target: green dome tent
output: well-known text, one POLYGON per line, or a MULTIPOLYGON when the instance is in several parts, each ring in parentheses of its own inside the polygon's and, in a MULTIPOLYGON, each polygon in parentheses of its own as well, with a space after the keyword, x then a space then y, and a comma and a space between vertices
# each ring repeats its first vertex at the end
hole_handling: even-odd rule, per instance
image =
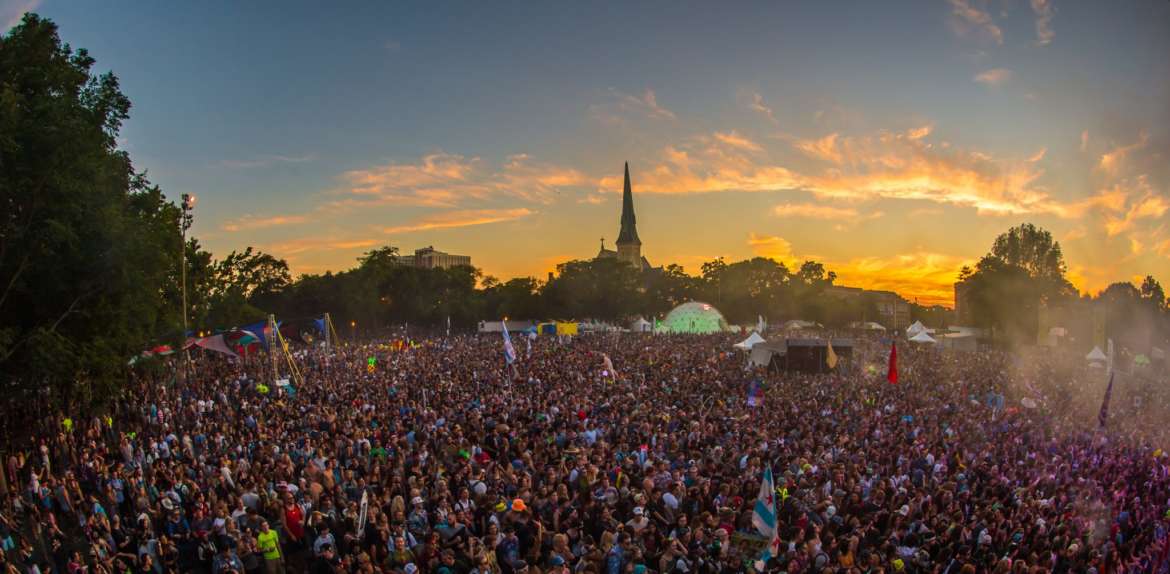
POLYGON ((656 331, 662 333, 690 333, 701 334, 719 332, 727 330, 727 324, 722 314, 714 307, 705 303, 692 301, 680 305, 670 311, 664 320, 657 325, 656 331))

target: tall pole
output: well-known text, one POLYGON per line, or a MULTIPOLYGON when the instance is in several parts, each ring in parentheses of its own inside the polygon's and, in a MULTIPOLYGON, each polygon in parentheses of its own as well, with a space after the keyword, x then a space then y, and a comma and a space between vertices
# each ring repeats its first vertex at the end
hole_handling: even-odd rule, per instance
POLYGON ((188 310, 186 268, 186 232, 193 224, 193 209, 196 203, 196 197, 191 194, 183 194, 182 197, 180 226, 181 230, 181 281, 183 330, 182 337, 182 346, 184 361, 184 380, 189 375, 190 367, 190 359, 189 354, 185 347, 188 330, 188 310))

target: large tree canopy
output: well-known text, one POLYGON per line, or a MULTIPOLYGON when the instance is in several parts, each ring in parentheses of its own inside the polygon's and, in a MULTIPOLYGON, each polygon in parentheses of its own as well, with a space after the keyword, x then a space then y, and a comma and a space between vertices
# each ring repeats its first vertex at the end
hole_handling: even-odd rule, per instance
POLYGON ((63 397, 80 382, 88 390, 116 384, 124 375, 126 359, 173 319, 167 288, 179 258, 178 210, 141 176, 135 174, 127 154, 117 149, 116 138, 131 106, 112 74, 94 75, 94 60, 83 50, 74 51, 60 40, 55 24, 30 14, 0 40, 0 377, 9 392, 37 389, 56 390, 63 397))

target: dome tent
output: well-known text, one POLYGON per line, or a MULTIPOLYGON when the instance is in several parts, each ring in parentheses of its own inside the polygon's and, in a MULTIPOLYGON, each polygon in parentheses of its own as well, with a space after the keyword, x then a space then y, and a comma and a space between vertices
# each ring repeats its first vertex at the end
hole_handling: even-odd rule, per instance
POLYGON ((692 301, 680 305, 671 310, 657 328, 658 332, 671 333, 708 333, 719 332, 727 330, 727 324, 723 316, 715 307, 705 303, 692 301))

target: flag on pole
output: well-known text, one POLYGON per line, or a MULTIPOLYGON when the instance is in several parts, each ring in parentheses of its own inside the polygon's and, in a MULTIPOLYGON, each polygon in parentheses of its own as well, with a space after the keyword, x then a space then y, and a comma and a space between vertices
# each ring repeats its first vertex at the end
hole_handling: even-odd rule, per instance
POLYGON ((830 339, 828 343, 827 353, 826 358, 826 364, 830 370, 835 369, 838 362, 838 357, 834 350, 830 339))
POLYGON ((758 320, 757 324, 756 331, 762 335, 766 328, 766 323, 762 315, 758 315, 758 320))
POLYGON ((752 524, 760 534, 769 540, 769 544, 758 559, 756 565, 758 570, 762 571, 764 566, 770 558, 776 555, 778 548, 778 533, 775 500, 775 490, 771 468, 765 468, 759 493, 753 509, 752 518, 752 524))
POLYGON ((363 491, 360 506, 357 529, 358 532, 364 532, 368 517, 368 508, 369 502, 368 491, 363 491))
POLYGON ((896 342, 892 343, 892 344, 888 362, 887 380, 892 384, 898 384, 897 359, 896 342))
POLYGON ((750 407, 756 407, 763 404, 763 394, 762 387, 759 380, 753 380, 749 383, 747 399, 747 405, 750 407))
POLYGON ((510 365, 514 363, 517 357, 516 352, 511 341, 509 333, 506 326, 506 322, 501 322, 503 328, 502 335, 503 333, 504 347, 504 356, 507 364, 510 365))
POLYGON ((1098 415, 1098 419, 1100 428, 1105 429, 1108 418, 1108 412, 1114 380, 1114 375, 1111 371, 1109 381, 1105 395, 1098 415))
POLYGON ((526 357, 530 357, 531 355, 531 339, 527 337, 525 337, 526 347, 526 357))

